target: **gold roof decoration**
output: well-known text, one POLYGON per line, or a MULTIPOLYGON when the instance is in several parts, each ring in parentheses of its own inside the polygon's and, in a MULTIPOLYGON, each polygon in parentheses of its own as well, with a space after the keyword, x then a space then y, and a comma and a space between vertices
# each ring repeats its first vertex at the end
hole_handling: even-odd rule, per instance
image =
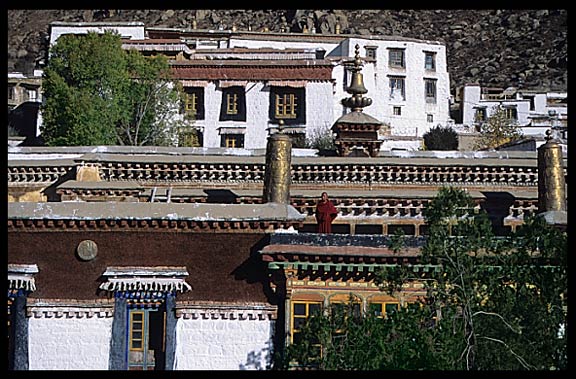
POLYGON ((356 43, 355 50, 355 55, 354 64, 351 70, 353 72, 350 86, 345 90, 353 96, 351 96, 342 100, 342 104, 347 107, 352 109, 355 112, 362 112, 364 107, 370 106, 372 103, 372 99, 367 97, 362 96, 368 92, 363 83, 363 75, 361 72, 363 65, 359 55, 360 46, 356 43))

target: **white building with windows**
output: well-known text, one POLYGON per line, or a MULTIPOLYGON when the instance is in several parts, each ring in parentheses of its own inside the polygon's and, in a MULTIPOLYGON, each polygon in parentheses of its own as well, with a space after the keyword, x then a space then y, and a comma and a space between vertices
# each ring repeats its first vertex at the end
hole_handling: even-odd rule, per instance
MULTIPOLYGON (((171 58, 176 80, 180 81, 191 98, 182 108, 182 114, 191 113, 195 119, 194 127, 201 131, 202 147, 223 147, 264 148, 269 134, 275 131, 280 120, 302 141, 329 130, 334 121, 350 110, 341 105, 341 100, 350 95, 346 91, 351 75, 348 64, 353 60, 356 45, 360 46, 363 69, 364 84, 373 103, 365 112, 387 125, 391 135, 379 137, 390 141, 396 138, 417 148, 422 135, 433 126, 450 124, 449 108, 450 86, 446 60, 446 46, 440 42, 388 36, 377 36, 186 29, 145 27, 140 23, 67 23, 57 22, 50 25, 50 44, 54 43, 60 35, 93 31, 117 30, 123 38, 125 48, 134 48, 148 54, 166 54, 171 58), (203 110, 195 114, 194 106, 203 110)), ((384 142, 382 149, 389 149, 392 144, 384 142)))
POLYGON ((8 94, 8 130, 9 144, 13 145, 17 145, 25 141, 27 142, 34 141, 40 133, 40 128, 42 125, 42 116, 40 107, 42 103, 42 80, 43 70, 35 70, 30 74, 26 74, 18 72, 10 72, 7 74, 8 94))
POLYGON ((516 122, 521 128, 524 136, 544 137, 547 130, 551 128, 556 129, 560 132, 559 137, 568 138, 566 129, 568 117, 567 106, 567 92, 521 90, 511 87, 506 89, 482 87, 478 84, 468 84, 463 87, 462 106, 462 121, 463 125, 473 126, 477 130, 482 122, 491 116, 497 107, 502 107, 511 121, 516 122))
POLYGON ((112 31, 120 34, 122 39, 143 39, 145 35, 145 27, 143 22, 64 22, 56 21, 49 24, 49 46, 53 46, 60 36, 68 34, 86 34, 89 32, 103 33, 107 31, 112 31))
MULTIPOLYGON (((225 32, 208 34, 192 30, 180 32, 179 37, 183 40, 194 40, 192 57, 208 47, 215 52, 233 49, 261 50, 265 49, 281 54, 292 49, 300 49, 304 51, 316 52, 316 59, 324 59, 332 64, 331 80, 334 86, 328 98, 317 102, 317 108, 311 103, 306 112, 311 115, 326 114, 324 118, 331 123, 348 111, 341 103, 342 99, 349 96, 346 91, 351 75, 348 65, 354 57, 355 46, 359 45, 364 64, 363 70, 364 84, 374 103, 364 111, 391 127, 392 136, 420 137, 430 128, 439 124, 445 125, 450 122, 449 112, 450 86, 446 62, 446 49, 444 44, 434 41, 426 41, 400 37, 304 34, 289 33, 225 32), (325 105, 329 100, 332 105, 332 110, 325 105)), ((174 37, 172 29, 147 28, 149 40, 164 37, 174 37)), ((310 131, 322 127, 308 122, 301 128, 310 131)), ((313 89, 313 82, 309 80, 305 87, 306 92, 313 89)), ((270 54, 267 59, 274 59, 274 54, 270 54)), ((318 98, 315 94, 307 98, 318 98)))

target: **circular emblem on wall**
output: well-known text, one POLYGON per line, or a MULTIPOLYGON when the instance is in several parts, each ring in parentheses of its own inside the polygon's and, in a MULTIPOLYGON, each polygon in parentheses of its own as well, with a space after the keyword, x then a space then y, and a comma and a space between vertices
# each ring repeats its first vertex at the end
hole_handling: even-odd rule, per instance
POLYGON ((77 252, 78 256, 81 260, 88 261, 94 259, 97 255, 98 248, 96 243, 94 241, 90 240, 85 240, 81 242, 80 242, 77 248, 77 252))

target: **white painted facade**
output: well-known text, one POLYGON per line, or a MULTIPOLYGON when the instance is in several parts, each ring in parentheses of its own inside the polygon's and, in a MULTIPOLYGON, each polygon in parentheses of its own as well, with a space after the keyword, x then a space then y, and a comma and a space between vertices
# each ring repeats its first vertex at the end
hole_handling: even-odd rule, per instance
POLYGON ((176 330, 176 349, 174 370, 262 370, 270 368, 272 353, 271 349, 272 341, 273 321, 266 319, 227 319, 208 317, 194 319, 178 318, 176 330))
POLYGON ((566 126, 568 114, 567 97, 567 93, 563 92, 530 91, 516 90, 512 89, 508 90, 509 96, 505 95, 506 91, 503 92, 502 96, 487 96, 482 93, 482 86, 475 84, 464 85, 461 109, 462 109, 462 124, 471 126, 476 124, 475 118, 477 109, 486 109, 486 116, 489 117, 494 113, 494 107, 499 106, 516 108, 517 114, 517 122, 525 136, 545 136, 546 131, 552 127, 566 126))
MULTIPOLYGON (((203 133, 203 147, 212 148, 221 148, 221 135, 228 133, 237 133, 244 134, 244 149, 257 149, 266 147, 268 136, 277 130, 277 125, 270 122, 269 115, 270 100, 269 87, 262 81, 248 82, 245 87, 246 91, 246 121, 219 121, 220 109, 222 102, 222 90, 218 88, 217 83, 212 81, 205 84, 204 91, 205 118, 201 120, 197 120, 193 122, 194 127, 200 129, 203 133)), ((301 125, 292 125, 291 128, 306 130, 307 135, 317 130, 331 127, 334 119, 331 107, 326 109, 326 102, 332 99, 333 83, 329 82, 307 82, 306 87, 306 123, 301 125)))
POLYGON ((65 309, 61 314, 54 313, 44 314, 38 317, 30 317, 28 326, 29 340, 29 370, 108 370, 112 324, 113 318, 109 315, 105 317, 99 314, 88 315, 84 313, 76 314, 72 308, 69 314, 65 309))
POLYGON ((350 57, 354 56, 354 48, 357 43, 360 47, 361 55, 365 55, 366 46, 376 47, 376 60, 373 72, 363 70, 365 85, 368 90, 367 96, 373 99, 373 104, 364 111, 379 120, 391 126, 391 135, 420 137, 431 128, 439 124, 444 125, 448 124, 450 119, 449 114, 450 86, 446 62, 446 50, 445 45, 435 42, 385 39, 381 40, 375 38, 351 38, 343 41, 343 52, 350 57), (390 76, 398 76, 405 77, 405 99, 398 96, 391 97, 389 81, 390 76), (389 49, 405 49, 405 69, 389 67, 389 49), (436 103, 426 103, 424 79, 436 79, 436 103), (425 70, 425 52, 435 53, 435 70, 425 70), (394 107, 401 107, 401 115, 394 115, 394 107), (373 75, 372 80, 368 80, 373 75))
MULTIPOLYGON (((274 311, 270 305, 244 306, 229 305, 219 309, 212 307, 205 308, 196 306, 192 309, 182 308, 178 310, 179 315, 176 326, 174 370, 265 370, 271 368, 273 349, 274 319, 270 316, 274 311)), ((32 317, 28 317, 28 352, 29 370, 108 370, 112 334, 113 312, 111 307, 105 310, 73 307, 62 305, 55 309, 36 305, 31 308, 32 317)))
MULTIPOLYGON (((318 50, 324 50, 327 57, 330 53, 334 56, 342 56, 338 53, 337 55, 333 54, 338 51, 341 42, 337 41, 323 40, 319 39, 314 41, 306 41, 304 38, 300 39, 296 38, 272 39, 266 38, 266 32, 259 35, 253 34, 249 37, 237 37, 231 35, 226 46, 228 48, 238 48, 242 47, 247 48, 260 48, 283 49, 295 49, 318 50)), ((293 38, 294 34, 291 35, 293 38)))
MULTIPOLYGON (((25 102, 43 103, 43 99, 42 82, 43 70, 35 69, 32 74, 28 76, 19 72, 8 72, 8 92, 9 90, 8 101, 9 109, 13 109, 25 102)), ((38 110, 36 121, 36 136, 40 136, 40 131, 42 124, 42 112, 40 107, 38 110)))
MULTIPOLYGON (((354 57, 356 44, 360 47, 359 53, 362 58, 367 57, 368 50, 375 51, 374 57, 365 60, 362 73, 368 93, 364 96, 372 98, 373 103, 363 111, 391 127, 392 136, 414 137, 415 141, 432 127, 452 123, 449 116, 450 86, 446 62, 446 46, 439 42, 398 37, 331 35, 316 35, 289 33, 253 33, 231 32, 218 35, 218 30, 211 34, 202 33, 194 38, 194 33, 186 34, 186 41, 194 41, 193 47, 201 51, 207 48, 214 49, 246 48, 250 49, 267 48, 280 50, 287 49, 302 49, 308 51, 324 51, 325 58, 334 61, 332 83, 307 82, 306 87, 306 124, 295 126, 305 130, 307 136, 314 135, 316 130, 330 128, 339 117, 350 111, 341 104, 342 99, 351 96, 346 91, 351 75, 343 64, 354 57), (404 78, 405 97, 391 97, 390 76, 404 78), (402 49, 404 53, 404 67, 398 68, 389 66, 389 49, 402 49), (435 102, 426 102, 424 79, 430 79, 436 81, 435 102), (425 52, 434 53, 435 69, 425 69, 425 52)), ((271 130, 268 118, 269 94, 262 82, 249 82, 246 88, 246 102, 247 118, 246 122, 218 121, 222 94, 211 81, 205 88, 205 120, 196 120, 195 125, 203 131, 204 147, 221 147, 221 135, 229 128, 245 133, 245 148, 264 148, 271 130)), ((50 26, 50 44, 54 43, 60 35, 69 33, 84 34, 90 31, 103 32, 110 29, 115 30, 127 39, 147 39, 147 34, 144 26, 141 22, 115 23, 77 23, 53 22, 50 26)))
POLYGON ((49 46, 53 46, 56 41, 61 35, 70 34, 86 34, 89 32, 103 33, 107 31, 113 31, 118 33, 123 39, 144 39, 145 33, 144 23, 140 22, 50 22, 49 42, 49 46))
POLYGON ((325 56, 329 59, 334 59, 336 65, 333 71, 333 77, 335 84, 332 102, 334 109, 334 117, 331 124, 346 111, 339 101, 350 96, 345 90, 349 83, 350 74, 342 65, 342 58, 352 59, 355 54, 355 46, 359 44, 361 57, 366 58, 367 48, 375 49, 375 61, 365 60, 362 72, 365 86, 368 92, 365 96, 372 98, 373 104, 363 110, 368 114, 391 126, 392 135, 411 136, 421 136, 429 129, 439 124, 444 125, 449 123, 450 84, 446 58, 446 48, 444 44, 433 41, 421 41, 403 38, 370 36, 365 38, 359 36, 349 37, 342 35, 339 43, 334 42, 334 36, 324 41, 320 38, 314 41, 306 41, 306 35, 302 35, 302 41, 297 41, 295 35, 290 35, 291 39, 281 40, 266 40, 262 36, 249 39, 245 36, 241 38, 230 37, 228 47, 267 48, 283 49, 292 48, 315 50, 322 49, 326 51, 325 56), (390 97, 389 76, 400 76, 405 78, 405 99, 390 97), (392 48, 405 49, 405 67, 400 69, 389 66, 388 51, 392 48), (436 103, 426 103, 424 78, 436 80, 436 103), (425 52, 435 53, 435 70, 425 70, 425 52), (401 115, 394 115, 394 107, 401 107, 401 115))

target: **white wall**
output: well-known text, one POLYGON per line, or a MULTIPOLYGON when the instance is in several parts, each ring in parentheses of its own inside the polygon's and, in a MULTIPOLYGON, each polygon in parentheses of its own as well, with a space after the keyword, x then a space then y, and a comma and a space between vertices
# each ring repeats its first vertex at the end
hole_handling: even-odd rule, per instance
POLYGON ((48 317, 30 317, 29 322, 29 370, 108 370, 108 364, 112 323, 113 317, 86 316, 80 317, 69 317, 65 314, 59 317, 54 316, 48 317))
MULTIPOLYGON (((516 106, 518 118, 518 125, 522 127, 528 125, 531 121, 531 116, 548 116, 548 111, 556 111, 559 119, 563 119, 567 118, 567 106, 548 106, 547 101, 547 97, 563 98, 568 94, 547 92, 536 93, 530 92, 534 97, 534 110, 530 111, 530 100, 523 98, 522 91, 517 94, 516 99, 496 100, 481 100, 481 87, 478 85, 465 85, 461 108, 463 117, 462 122, 465 125, 474 125, 476 109, 475 107, 480 106, 486 107, 486 114, 488 118, 494 113, 492 108, 498 105, 511 106, 516 106)), ((545 131, 553 124, 549 123, 541 124, 534 126, 523 127, 522 130, 525 135, 545 135, 545 131)))
POLYGON ((144 39, 145 35, 144 28, 144 24, 140 22, 116 24, 112 23, 78 23, 57 23, 51 24, 50 33, 50 45, 51 47, 62 34, 86 34, 90 31, 91 32, 103 33, 108 30, 117 31, 123 38, 136 39, 144 39))
POLYGON ((332 106, 334 98, 334 84, 326 82, 321 83, 308 83, 306 87, 306 132, 307 136, 313 136, 317 135, 317 132, 329 130, 341 114, 342 105, 340 105, 338 109, 332 106))
POLYGON ((176 327, 176 343, 175 370, 262 370, 267 369, 271 362, 272 330, 272 321, 265 319, 220 319, 204 318, 179 318, 176 327))
POLYGON ((288 49, 304 49, 315 50, 320 48, 325 50, 327 56, 339 47, 339 43, 322 41, 307 41, 289 40, 285 39, 281 40, 276 40, 258 39, 256 36, 252 39, 230 37, 229 46, 231 48, 241 47, 250 48, 265 48, 288 49))
MULTIPOLYGON (((204 147, 220 147, 221 141, 221 132, 218 128, 244 128, 245 134, 245 149, 265 148, 269 134, 269 128, 277 125, 269 123, 270 89, 264 82, 248 82, 246 86, 246 121, 219 121, 220 111, 222 100, 222 91, 217 88, 215 82, 210 82, 205 88, 204 96, 205 106, 205 119, 193 121, 195 126, 204 128, 204 147)), ((333 84, 329 82, 311 82, 306 85, 306 124, 300 125, 306 127, 306 134, 314 133, 314 129, 331 127, 336 118, 331 105, 333 98, 333 84)))
MULTIPOLYGON (((275 41, 237 39, 231 38, 229 47, 236 47, 241 46, 253 48, 265 47, 276 48, 304 48, 309 49, 324 48, 328 57, 334 50, 350 58, 354 57, 356 44, 360 45, 360 56, 365 57, 365 46, 377 46, 376 55, 376 64, 366 63, 362 71, 365 87, 369 90, 365 96, 372 98, 373 104, 363 111, 379 120, 392 125, 392 135, 416 135, 421 136, 429 129, 439 124, 446 125, 450 119, 449 113, 450 86, 446 58, 446 46, 440 43, 424 41, 420 42, 404 39, 344 38, 340 44, 322 42, 275 41), (391 74, 406 75, 406 100, 398 102, 390 99, 388 78, 391 74), (406 70, 397 70, 388 68, 388 48, 405 48, 406 70), (424 78, 437 79, 437 104, 427 104, 425 100, 424 83, 424 78), (436 71, 427 71, 424 67, 424 51, 436 52, 436 71), (393 105, 402 106, 402 116, 393 116, 393 105), (427 114, 433 114, 433 123, 427 122, 427 114)), ((343 98, 351 96, 343 90, 344 70, 342 66, 336 66, 333 71, 333 78, 336 82, 335 91, 332 102, 334 106, 334 118, 330 122, 331 126, 342 114, 342 106, 340 102, 343 98)))

